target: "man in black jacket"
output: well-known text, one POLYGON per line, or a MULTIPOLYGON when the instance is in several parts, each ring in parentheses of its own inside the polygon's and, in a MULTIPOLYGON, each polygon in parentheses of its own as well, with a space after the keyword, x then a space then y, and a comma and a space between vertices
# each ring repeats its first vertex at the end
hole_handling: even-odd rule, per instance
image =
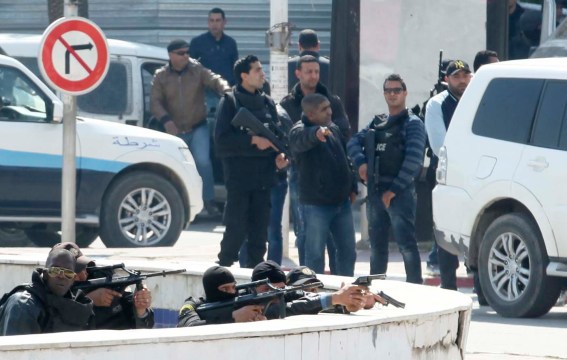
POLYGON ((247 267, 253 268, 257 264, 261 262, 266 251, 267 231, 269 221, 271 188, 275 182, 276 167, 281 169, 289 164, 283 153, 278 153, 274 145, 268 139, 249 132, 245 129, 232 126, 231 122, 240 107, 246 108, 260 121, 274 131, 280 126, 275 105, 272 99, 261 91, 266 77, 257 56, 250 55, 238 60, 234 66, 234 70, 238 85, 220 100, 215 130, 215 144, 217 155, 222 159, 227 195, 224 220, 226 228, 221 244, 218 263, 222 266, 231 266, 238 258, 238 252, 243 242, 247 238, 247 267))
POLYGON ((75 258, 69 251, 62 249, 55 249, 50 252, 46 261, 46 267, 33 271, 31 284, 24 284, 15 288, 0 301, 0 335, 21 335, 73 331, 90 329, 94 328, 93 302, 80 291, 76 294, 70 291, 75 275, 75 258))
POLYGON ((288 90, 290 91, 297 82, 298 80, 295 71, 298 66, 298 62, 301 57, 305 55, 314 56, 320 65, 320 78, 323 85, 326 86, 329 84, 329 77, 330 63, 329 59, 320 55, 320 42, 317 33, 311 29, 305 29, 300 32, 298 40, 299 55, 292 57, 288 60, 288 90))
MULTIPOLYGON (((293 123, 300 121, 302 112, 301 106, 301 102, 304 96, 315 93, 322 94, 330 101, 332 113, 332 122, 338 126, 344 138, 347 140, 351 137, 351 130, 348 118, 339 97, 331 94, 325 86, 320 81, 320 74, 321 65, 317 58, 311 55, 303 55, 297 62, 297 67, 295 74, 299 80, 288 95, 282 99, 280 105, 285 109, 293 123)), ((294 230, 299 257, 299 261, 301 265, 305 265, 305 253, 304 249, 305 239, 305 231, 303 207, 299 200, 298 179, 298 174, 296 168, 292 162, 289 181, 290 189, 290 196, 293 219, 294 230)), ((327 238, 327 250, 329 254, 329 266, 332 274, 336 274, 335 261, 335 248, 333 242, 332 235, 327 238)))
POLYGON ((353 276, 356 257, 354 227, 351 207, 356 191, 356 185, 345 149, 346 144, 338 127, 331 121, 332 117, 331 105, 327 97, 320 94, 311 94, 304 97, 301 103, 304 115, 301 121, 294 125, 290 133, 290 146, 299 175, 299 195, 305 217, 305 264, 317 273, 324 273, 324 251, 329 232, 332 234, 336 248, 336 271, 337 275, 353 276))

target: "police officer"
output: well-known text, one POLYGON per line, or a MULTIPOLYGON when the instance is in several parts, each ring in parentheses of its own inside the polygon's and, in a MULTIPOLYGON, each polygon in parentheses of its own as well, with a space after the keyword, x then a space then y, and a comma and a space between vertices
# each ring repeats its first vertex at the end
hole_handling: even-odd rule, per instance
POLYGON ((231 122, 240 107, 246 108, 260 121, 275 131, 280 128, 275 104, 271 98, 261 91, 266 78, 259 59, 253 54, 237 60, 234 70, 238 85, 220 100, 215 130, 215 144, 217 155, 222 159, 227 193, 227 199, 224 218, 226 229, 221 242, 221 249, 218 255, 220 266, 231 266, 238 258, 238 252, 243 242, 247 239, 247 267, 252 268, 262 261, 266 251, 267 231, 269 221, 271 189, 275 182, 276 168, 284 168, 289 164, 283 153, 278 153, 276 147, 266 138, 249 132, 245 129, 232 126, 231 122))
MULTIPOLYGON (((454 60, 447 66, 445 79, 448 85, 448 89, 440 93, 429 100, 426 107, 425 126, 430 146, 434 155, 431 160, 428 170, 428 178, 433 179, 437 166, 438 158, 440 150, 443 144, 446 133, 459 100, 463 94, 471 79, 471 71, 468 64, 461 60, 454 60)), ((458 257, 447 252, 442 247, 438 246, 438 253, 439 267, 441 279, 441 288, 448 289, 457 290, 457 285, 456 270, 459 265, 458 257)))
POLYGON ((375 174, 367 174, 369 160, 365 154, 365 138, 370 129, 374 129, 376 136, 376 155, 379 159, 377 187, 367 202, 368 229, 371 247, 370 274, 386 273, 388 262, 388 239, 390 224, 404 261, 407 282, 422 284, 423 280, 415 230, 416 198, 414 179, 421 169, 423 161, 426 135, 424 129, 423 122, 406 108, 407 89, 404 80, 397 74, 392 74, 384 81, 383 90, 389 113, 376 116, 365 129, 354 135, 348 144, 348 152, 358 170, 360 178, 367 182, 369 177, 375 174))
POLYGON ((233 274, 226 268, 219 266, 213 266, 206 270, 202 280, 206 298, 201 298, 197 299, 190 297, 186 300, 179 313, 177 327, 187 327, 211 324, 216 324, 238 322, 260 321, 266 319, 262 313, 263 307, 259 305, 249 305, 236 310, 231 307, 220 309, 223 310, 208 318, 201 318, 196 310, 199 306, 206 303, 232 300, 236 295, 236 283, 233 274))

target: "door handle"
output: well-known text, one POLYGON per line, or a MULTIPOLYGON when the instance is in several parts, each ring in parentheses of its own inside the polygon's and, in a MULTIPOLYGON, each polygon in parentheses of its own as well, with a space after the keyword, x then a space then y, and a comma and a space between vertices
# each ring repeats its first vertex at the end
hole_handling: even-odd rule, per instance
POLYGON ((536 171, 542 171, 550 166, 549 165, 549 164, 544 157, 537 157, 537 158, 530 160, 529 160, 527 165, 536 171))

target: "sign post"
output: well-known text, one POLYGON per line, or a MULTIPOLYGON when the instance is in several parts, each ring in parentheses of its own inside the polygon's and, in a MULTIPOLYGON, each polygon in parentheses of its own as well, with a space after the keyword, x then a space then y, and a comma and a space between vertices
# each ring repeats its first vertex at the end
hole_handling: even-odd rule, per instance
POLYGON ((64 114, 63 121, 63 160, 62 183, 62 225, 61 229, 63 242, 76 242, 75 226, 76 196, 76 95, 88 93, 98 86, 108 71, 109 61, 108 47, 105 36, 99 27, 91 21, 77 16, 77 2, 68 1, 65 8, 65 17, 54 22, 45 30, 40 46, 40 52, 38 58, 39 67, 43 76, 50 85, 63 93, 64 114))

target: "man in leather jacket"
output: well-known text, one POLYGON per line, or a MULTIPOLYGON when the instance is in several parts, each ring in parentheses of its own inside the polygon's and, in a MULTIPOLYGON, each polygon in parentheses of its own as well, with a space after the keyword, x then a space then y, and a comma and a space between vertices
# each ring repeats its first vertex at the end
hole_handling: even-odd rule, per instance
POLYGON ((93 302, 81 292, 75 293, 70 291, 75 275, 75 258, 70 251, 62 249, 55 249, 50 252, 47 258, 45 268, 40 268, 33 272, 31 284, 23 284, 14 289, 1 300, 0 313, 0 335, 20 335, 72 331, 90 329, 94 328, 93 302))

